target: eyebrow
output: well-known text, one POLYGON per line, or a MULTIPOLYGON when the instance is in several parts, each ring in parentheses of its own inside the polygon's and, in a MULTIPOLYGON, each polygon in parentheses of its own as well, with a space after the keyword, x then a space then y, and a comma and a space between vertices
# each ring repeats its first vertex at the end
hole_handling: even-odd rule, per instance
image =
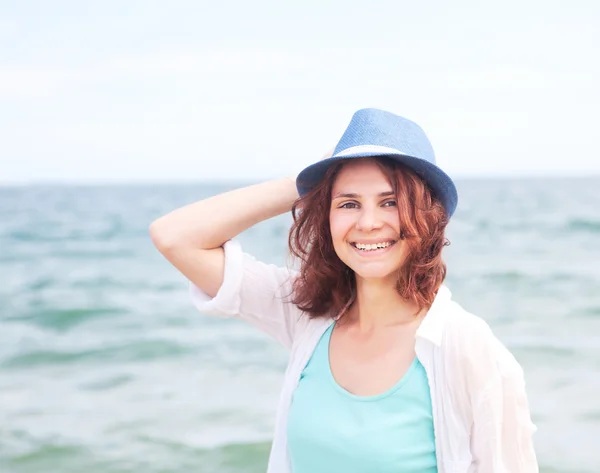
MULTIPOLYGON (((358 194, 354 193, 336 193, 338 194, 334 195, 333 199, 344 198, 357 198, 362 197, 358 194)), ((392 191, 386 191, 378 194, 379 197, 386 197, 395 195, 396 194, 392 191)))

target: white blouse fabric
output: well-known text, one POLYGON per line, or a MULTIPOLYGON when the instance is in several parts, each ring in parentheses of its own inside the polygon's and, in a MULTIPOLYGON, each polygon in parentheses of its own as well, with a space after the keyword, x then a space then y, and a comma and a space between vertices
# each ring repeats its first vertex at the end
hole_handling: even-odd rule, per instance
MULTIPOLYGON (((443 285, 416 333, 415 351, 428 376, 432 402, 437 459, 439 473, 533 473, 539 471, 531 437, 536 429, 531 420, 522 369, 510 352, 503 346, 483 320, 469 313, 451 299, 451 292, 443 285)), ((267 473, 291 473, 286 437, 288 413, 293 393, 302 372, 321 336, 333 321, 331 317, 311 318, 289 302, 295 272, 288 269, 266 264, 243 252, 238 242, 233 239, 224 244, 225 256, 224 282, 213 299, 190 283, 190 294, 195 307, 204 314, 245 320, 278 341, 291 351, 279 402, 267 473)))

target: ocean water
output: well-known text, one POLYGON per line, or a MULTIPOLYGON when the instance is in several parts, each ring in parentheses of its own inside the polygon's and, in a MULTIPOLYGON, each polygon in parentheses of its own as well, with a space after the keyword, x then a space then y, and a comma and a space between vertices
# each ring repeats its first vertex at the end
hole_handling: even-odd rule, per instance
MULTIPOLYGON (((184 184, 135 186, 37 186, 0 188, 0 472, 5 473, 65 473, 188 472, 252 473, 265 471, 278 393, 287 356, 284 349, 242 322, 209 318, 195 311, 188 300, 186 280, 155 251, 148 236, 149 222, 172 209, 235 186, 227 185, 184 184)), ((460 206, 447 232, 452 244, 444 251, 449 271, 447 284, 462 306, 486 319, 524 367, 533 418, 539 429, 534 439, 542 473, 598 473, 600 466, 600 310, 600 178, 564 180, 459 180, 460 206)), ((270 263, 285 264, 289 215, 262 223, 239 236, 245 250, 270 263)))

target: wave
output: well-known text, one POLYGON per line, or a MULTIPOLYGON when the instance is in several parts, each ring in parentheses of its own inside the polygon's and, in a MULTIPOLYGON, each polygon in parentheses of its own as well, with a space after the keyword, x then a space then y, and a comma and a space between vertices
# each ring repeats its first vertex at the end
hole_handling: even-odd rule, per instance
POLYGON ((517 271, 504 271, 502 272, 491 272, 483 274, 483 278, 492 282, 516 282, 521 281, 527 278, 528 276, 527 274, 517 271))
POLYGON ((83 471, 91 473, 123 473, 127 471, 144 471, 149 473, 195 471, 230 473, 262 473, 266 470, 270 446, 269 442, 231 444, 212 449, 200 449, 183 442, 156 438, 149 435, 137 435, 125 445, 121 445, 118 452, 113 451, 109 454, 99 445, 85 445, 61 444, 49 439, 42 443, 38 440, 29 445, 25 452, 0 455, 0 461, 7 459, 12 472, 19 473, 38 471, 56 471, 72 473, 83 471))
POLYGON ((35 243, 54 242, 105 242, 114 240, 123 237, 137 236, 136 232, 129 231, 120 226, 112 228, 96 231, 88 229, 80 230, 69 230, 52 226, 48 226, 48 231, 42 231, 38 228, 30 230, 26 229, 19 229, 11 231, 2 235, 2 237, 19 242, 35 243))
POLYGON ((597 306, 593 307, 589 307, 584 309, 581 313, 581 315, 588 317, 600 317, 600 306, 597 306))
MULTIPOLYGON (((67 283, 64 278, 43 276, 33 279, 23 285, 21 290, 24 294, 30 291, 39 291, 54 288, 83 289, 99 290, 116 289, 123 291, 141 291, 164 292, 176 292, 186 288, 185 284, 179 281, 171 282, 156 282, 148 279, 130 280, 119 279, 119 275, 114 276, 98 276, 78 279, 67 283)), ((24 261, 20 257, 18 261, 24 261)))
POLYGON ((600 233, 600 221, 596 220, 578 219, 573 219, 567 222, 566 229, 573 231, 580 231, 592 233, 597 234, 595 233, 600 233))
POLYGON ((193 464, 201 465, 205 468, 197 471, 212 471, 224 473, 255 473, 266 471, 269 452, 271 444, 270 442, 236 443, 231 443, 208 449, 193 447, 189 444, 167 439, 159 438, 147 435, 141 435, 135 439, 150 447, 153 451, 162 450, 175 455, 192 468, 193 464))
POLYGON ((0 363, 2 367, 11 369, 22 368, 35 368, 50 365, 61 365, 85 362, 91 363, 122 362, 147 362, 166 358, 183 357, 195 352, 195 350, 177 343, 163 340, 151 340, 147 341, 130 342, 116 346, 76 351, 38 350, 10 357, 0 363))
POLYGON ((49 257, 53 259, 82 260, 82 261, 89 260, 124 259, 132 259, 139 255, 133 250, 91 250, 77 251, 55 250, 48 250, 43 252, 37 251, 11 251, 4 254, 0 255, 0 263, 20 263, 34 261, 38 261, 42 257, 49 257))
POLYGON ((185 284, 179 282, 163 282, 161 283, 144 280, 136 281, 123 281, 119 280, 114 277, 102 276, 74 281, 70 285, 71 288, 86 289, 104 289, 115 288, 120 290, 139 291, 149 290, 155 292, 176 292, 186 288, 185 284))
POLYGON ((87 321, 101 317, 120 315, 124 315, 130 313, 126 309, 115 307, 87 309, 80 308, 72 309, 43 310, 39 310, 21 315, 8 317, 4 320, 13 321, 22 321, 31 323, 38 326, 58 331, 63 331, 86 322, 87 321))
POLYGON ((508 270, 506 271, 487 272, 480 276, 489 282, 501 283, 526 282, 533 287, 539 287, 546 284, 559 283, 581 283, 582 285, 589 282, 589 277, 573 272, 566 272, 560 271, 549 273, 543 275, 533 274, 516 270, 508 270))
POLYGON ((109 390, 116 387, 127 384, 133 380, 134 376, 127 374, 119 374, 121 375, 116 375, 106 378, 85 383, 78 386, 81 389, 87 391, 100 391, 109 390))
POLYGON ((82 460, 89 455, 89 451, 85 448, 77 445, 61 445, 49 442, 45 444, 35 446, 27 451, 23 453, 11 456, 8 463, 12 468, 10 471, 16 472, 49 471, 76 471, 82 466, 82 460))

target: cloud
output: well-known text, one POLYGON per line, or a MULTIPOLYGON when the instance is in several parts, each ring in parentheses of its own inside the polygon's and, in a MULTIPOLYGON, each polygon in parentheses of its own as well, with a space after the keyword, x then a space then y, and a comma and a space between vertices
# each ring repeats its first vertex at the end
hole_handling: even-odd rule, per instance
POLYGON ((55 96, 73 77, 72 71, 59 69, 30 67, 28 68, 4 68, 0 69, 0 100, 39 99, 55 96))
POLYGON ((136 80, 149 80, 169 78, 174 81, 192 78, 202 79, 224 77, 235 74, 252 75, 277 74, 281 72, 298 73, 316 68, 317 64, 309 55, 283 49, 263 48, 221 48, 209 50, 161 52, 149 55, 123 56, 94 64, 76 67, 0 67, 0 100, 38 99, 54 97, 76 85, 136 80))

